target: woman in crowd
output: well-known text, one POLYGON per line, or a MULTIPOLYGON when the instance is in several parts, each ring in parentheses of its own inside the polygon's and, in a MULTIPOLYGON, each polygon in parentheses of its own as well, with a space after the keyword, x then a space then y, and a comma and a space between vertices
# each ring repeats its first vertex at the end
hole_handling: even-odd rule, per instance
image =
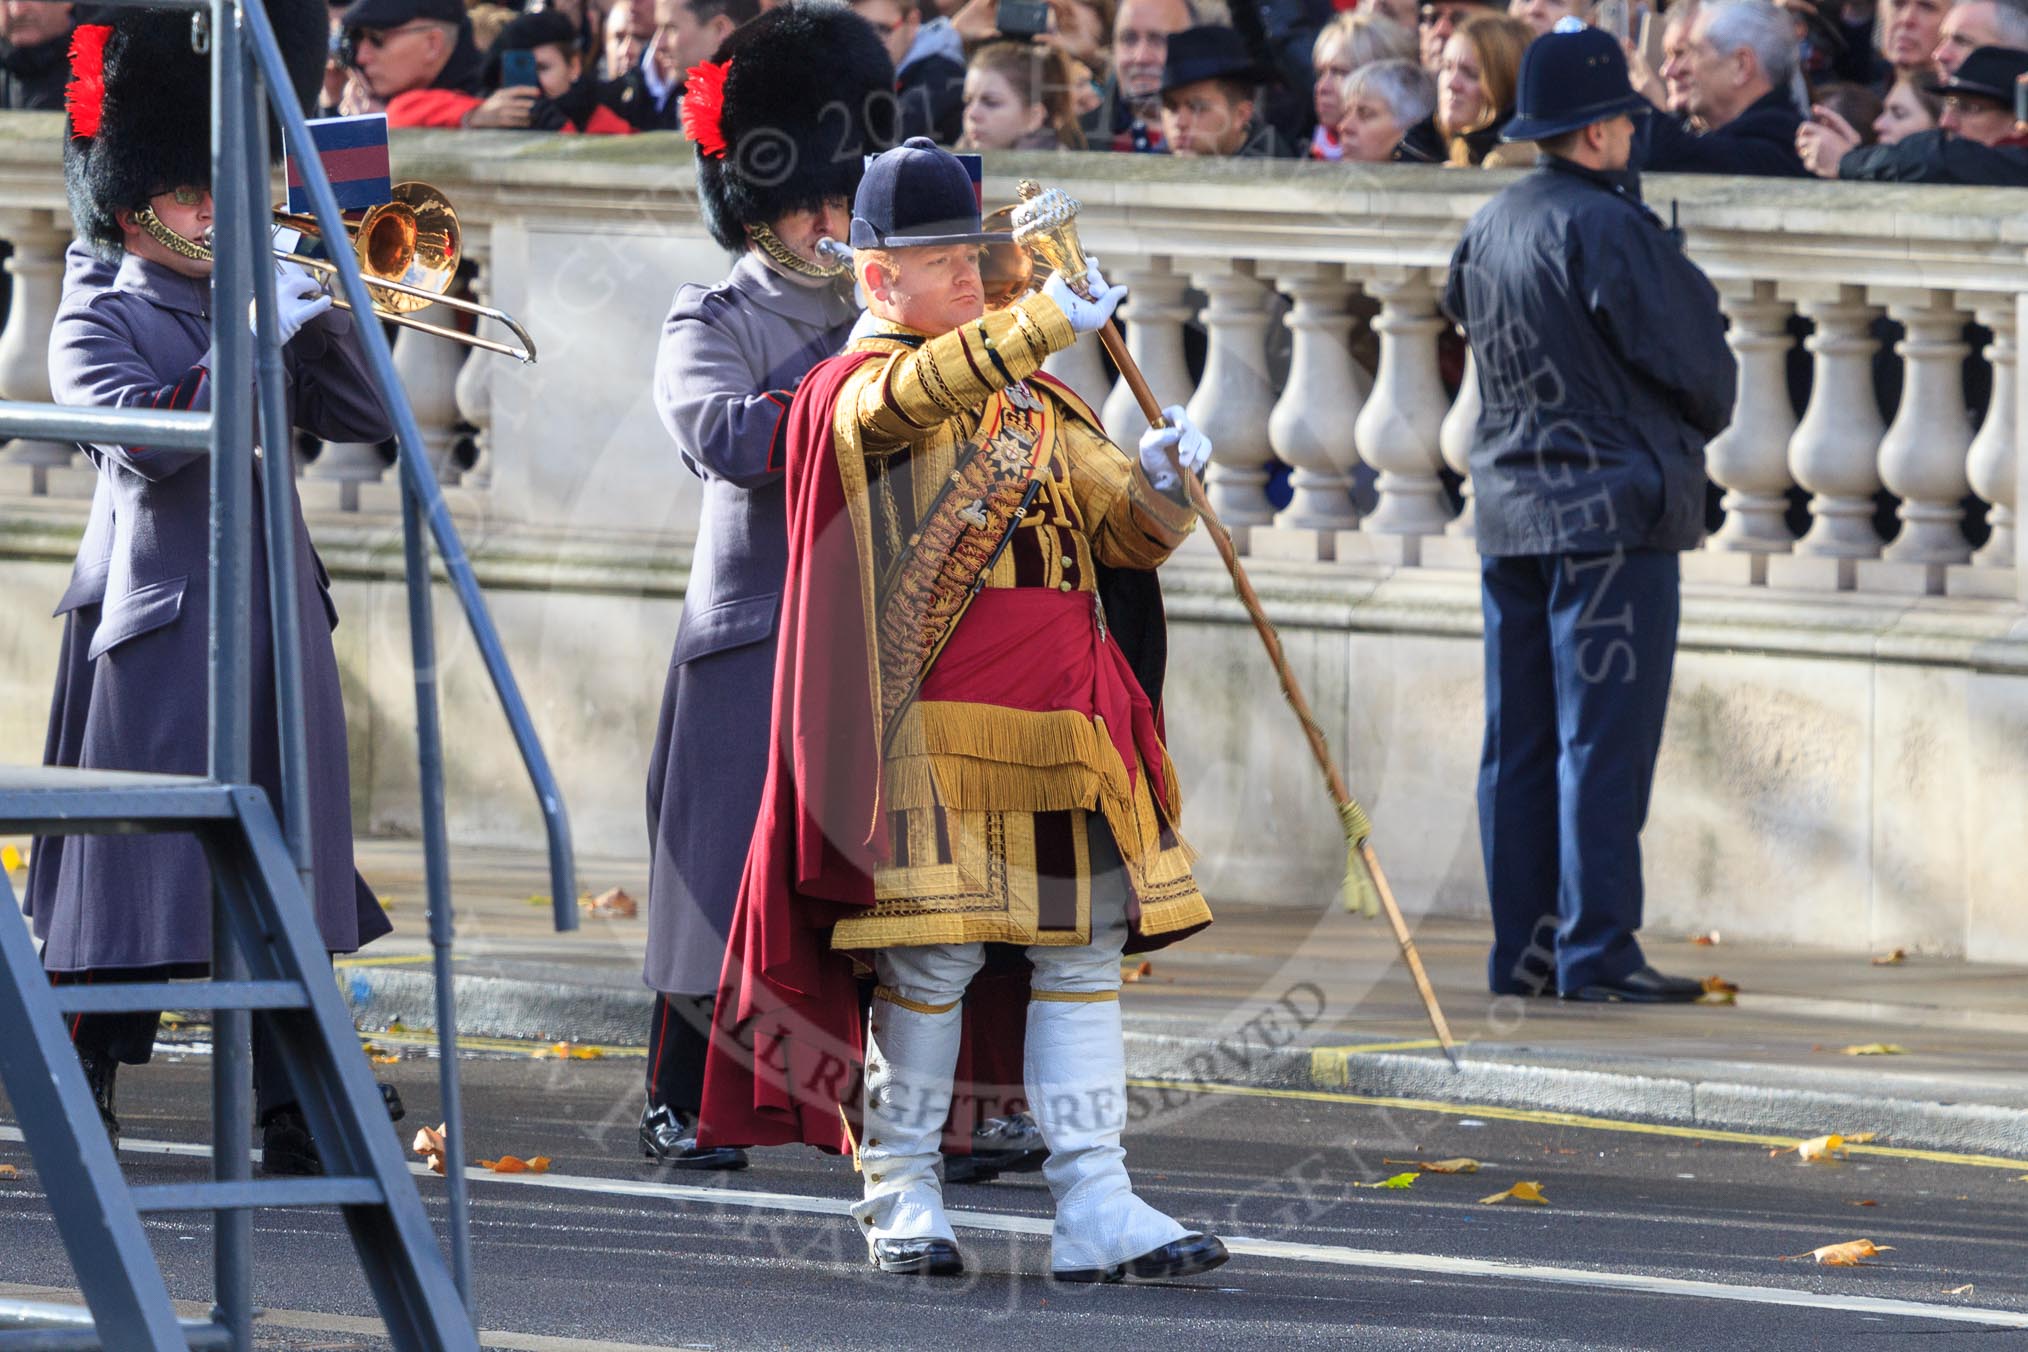
POLYGON ((974 52, 968 64, 963 93, 963 135, 959 145, 965 150, 1084 149, 1085 143, 1072 102, 1073 75, 1067 57, 1051 46, 1007 41, 987 44, 974 52))
POLYGON ((1502 145, 1498 134, 1512 117, 1522 54, 1536 34, 1525 22, 1506 15, 1486 13, 1470 16, 1445 43, 1437 76, 1437 105, 1433 116, 1410 130, 1403 138, 1400 159, 1485 167, 1531 166, 1536 153, 1532 144, 1502 145))
POLYGON ((1432 116, 1437 98, 1434 77, 1412 58, 1374 62, 1360 67, 1347 78, 1343 91, 1343 111, 1336 128, 1337 142, 1345 162, 1376 163, 1409 157, 1399 154, 1404 134, 1432 116))
MULTIPOLYGON (((1881 102, 1879 114, 1870 122, 1877 144, 1893 145, 1912 134, 1937 128, 1942 108, 1941 99, 1930 92, 1926 84, 1903 76, 1895 79, 1881 102)), ((1847 112, 1846 117, 1857 126, 1867 125, 1852 119, 1847 112)))
POLYGON ((1337 129, 1345 110, 1342 94, 1346 79, 1354 72, 1375 62, 1415 59, 1417 44, 1413 31, 1371 10, 1340 13, 1320 32, 1313 49, 1313 96, 1317 121, 1307 158, 1330 161, 1341 159, 1337 129))

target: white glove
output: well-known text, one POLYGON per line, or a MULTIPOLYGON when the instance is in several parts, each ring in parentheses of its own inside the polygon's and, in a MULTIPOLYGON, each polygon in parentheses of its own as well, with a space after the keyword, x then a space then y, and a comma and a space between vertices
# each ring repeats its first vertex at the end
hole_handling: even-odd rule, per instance
POLYGON ((1109 287, 1100 273, 1096 260, 1088 260, 1087 287, 1097 299, 1087 300, 1077 295, 1059 273, 1053 273, 1042 287, 1042 294, 1057 304, 1063 310, 1076 335, 1085 335, 1103 328, 1127 293, 1126 286, 1109 287))
MULTIPOLYGON (((332 297, 324 291, 321 281, 307 269, 297 264, 278 261, 276 265, 276 323, 278 342, 285 347, 308 322, 332 307, 332 297)), ((253 324, 253 316, 250 308, 248 321, 253 324)))
POLYGON ((1183 407, 1179 405, 1162 410, 1168 426, 1148 428, 1142 435, 1138 444, 1140 463, 1151 485, 1159 491, 1173 491, 1179 482, 1169 451, 1176 448, 1176 457, 1185 472, 1196 474, 1204 467, 1212 453, 1212 443, 1195 425, 1183 407))

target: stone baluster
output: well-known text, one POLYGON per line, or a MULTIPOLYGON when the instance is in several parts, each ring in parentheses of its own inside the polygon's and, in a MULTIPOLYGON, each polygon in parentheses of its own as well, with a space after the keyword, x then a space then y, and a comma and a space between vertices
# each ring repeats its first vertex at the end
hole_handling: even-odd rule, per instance
MULTIPOLYGON (((1131 289, 1119 315, 1126 324, 1127 346, 1157 399, 1171 404, 1185 402, 1192 390, 1184 348, 1184 325, 1193 315, 1186 302, 1187 278, 1169 270, 1164 259, 1150 258, 1146 263, 1122 269, 1117 280, 1131 289)), ((1109 435, 1120 446, 1132 448, 1148 423, 1130 387, 1122 377, 1104 401, 1102 416, 1109 435)))
POLYGON ((1773 282, 1742 280, 1720 286, 1721 297, 1731 324, 1726 338, 1738 361, 1737 393, 1730 425, 1706 446, 1709 476, 1727 490, 1721 502, 1726 519, 1706 545, 1711 550, 1759 553, 1788 553, 1795 543, 1785 521, 1790 478, 1788 456, 1798 425, 1788 393, 1787 356, 1794 343, 1787 326, 1794 304, 1777 296, 1773 282))
POLYGON ((1279 278, 1294 307, 1284 320, 1293 335, 1290 376, 1268 422, 1269 440, 1276 456, 1293 467, 1291 503, 1275 517, 1275 526, 1319 532, 1320 556, 1328 559, 1335 530, 1354 528, 1358 518, 1350 494, 1350 475, 1359 463, 1351 427, 1371 388, 1371 378, 1353 360, 1349 341, 1353 324, 1349 303, 1355 287, 1338 267, 1325 265, 1287 270, 1279 278))
MULTIPOLYGON (((0 234, 12 243, 13 253, 4 265, 11 278, 11 299, 0 336, 0 398, 26 402, 48 402, 52 396, 48 376, 48 342, 61 292, 64 250, 70 238, 68 229, 58 229, 53 214, 39 211, 0 212, 0 234)), ((9 466, 10 485, 36 495, 47 495, 52 489, 52 473, 69 466, 77 452, 72 444, 21 439, 11 442, 0 454, 0 466, 9 466)))
POLYGON ((1475 500, 1470 472, 1470 456, 1483 406, 1476 369, 1476 359, 1468 345, 1459 392, 1444 418, 1439 431, 1439 444, 1444 464, 1463 478, 1463 502, 1459 512, 1446 528, 1447 535, 1464 539, 1475 537, 1475 500))
POLYGON ((1992 332, 1992 340, 1982 353, 1992 368, 1991 394, 1985 417, 1967 455, 1966 468, 1971 490, 1990 505, 1988 518, 1989 542, 1973 556, 1972 563, 1984 567, 2009 568, 2015 567, 2018 478, 2015 317, 2012 299, 1980 296, 1975 321, 1992 332))
POLYGON ((1903 391, 1899 407, 1879 447, 1879 479, 1903 501, 1897 513, 1904 525, 1883 556, 1902 563, 1945 564, 1965 561, 1971 553, 1961 531, 1962 501, 1969 490, 1965 467, 1973 434, 1963 401, 1961 369, 1966 347, 1961 337, 1964 318, 1947 292, 1895 293, 1888 314, 1906 327, 1906 336, 1895 347, 1904 362, 1903 391))
POLYGON ((1045 373, 1061 381, 1095 409, 1102 403, 1111 387, 1107 377, 1101 340, 1096 334, 1081 337, 1069 347, 1053 353, 1044 363, 1042 369, 1045 373))
MULTIPOLYGON (((460 343, 405 327, 397 330, 392 359, 408 396, 430 464, 442 485, 451 486, 458 482, 462 473, 455 459, 459 413, 455 392, 456 378, 469 350, 460 343)), ((448 308, 433 305, 415 313, 420 321, 450 327, 455 317, 448 308)))
POLYGON ((1871 363, 1877 345, 1869 330, 1878 310, 1865 302, 1860 287, 1837 287, 1833 293, 1802 296, 1798 309, 1816 328, 1804 345, 1813 355, 1813 383, 1809 403, 1789 445, 1789 466, 1795 481, 1811 493, 1812 526, 1794 548, 1798 554, 1841 559, 1871 558, 1879 554, 1879 540, 1873 528, 1874 495, 1880 487, 1877 456, 1884 429, 1874 397, 1871 363))
MULTIPOLYGON (((493 380, 499 368, 511 358, 474 348, 460 366, 453 391, 459 417, 474 427, 475 463, 462 473, 461 483, 468 488, 484 488, 490 484, 492 473, 490 434, 493 414, 492 401, 493 380)), ((490 278, 485 257, 467 253, 475 268, 470 280, 470 294, 475 303, 486 304, 490 291, 490 278)), ((497 326, 488 326, 489 332, 497 334, 497 326)))
POLYGON ((1438 475, 1442 464, 1439 434, 1449 404, 1439 373, 1436 337, 1446 322, 1436 314, 1436 292, 1423 268, 1382 267, 1366 277, 1366 289, 1382 306, 1374 327, 1379 336, 1379 359, 1373 389, 1354 425, 1359 456, 1378 470, 1376 507, 1360 528, 1373 537, 1401 537, 1399 562, 1414 563, 1419 556, 1418 538, 1442 533, 1451 517, 1438 475))
POLYGON ((1254 277, 1251 262, 1241 259, 1194 274, 1198 285, 1209 297, 1201 318, 1208 328, 1208 353, 1202 381, 1186 405, 1192 418, 1213 443, 1213 457, 1207 476, 1208 497, 1241 548, 1245 545, 1246 527, 1269 523, 1274 513, 1265 491, 1272 452, 1266 427, 1275 401, 1266 362, 1265 333, 1271 318, 1269 289, 1254 277))

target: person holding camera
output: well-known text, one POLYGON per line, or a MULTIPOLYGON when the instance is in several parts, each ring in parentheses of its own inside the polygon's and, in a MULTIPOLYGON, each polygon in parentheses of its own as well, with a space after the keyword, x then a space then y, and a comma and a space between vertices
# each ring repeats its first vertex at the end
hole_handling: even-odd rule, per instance
POLYGON ((572 134, 630 134, 636 129, 621 113, 601 102, 601 87, 586 68, 575 23, 561 11, 541 10, 522 14, 507 24, 495 41, 486 62, 485 80, 492 90, 525 92, 526 128, 572 134))

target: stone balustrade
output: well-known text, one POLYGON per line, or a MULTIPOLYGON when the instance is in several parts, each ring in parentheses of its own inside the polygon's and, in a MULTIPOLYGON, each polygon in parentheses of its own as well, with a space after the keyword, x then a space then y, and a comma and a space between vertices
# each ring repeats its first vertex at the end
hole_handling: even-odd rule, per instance
MULTIPOLYGON (((1650 838, 1651 919, 1777 937, 2028 956, 2028 916, 2010 846, 2028 812, 2028 565, 2016 519, 2022 491, 2016 327, 2028 284, 2028 193, 1657 176, 1645 188, 1719 289, 1741 370, 1734 420, 1707 455, 1723 523, 1685 562, 1684 650, 1650 838), (1966 359, 1992 378, 1967 406, 1966 359)), ((1127 342, 1163 402, 1185 404, 1217 444, 1207 481, 1388 842, 1389 868, 1413 908, 1464 911, 1483 905, 1470 806, 1478 701, 1469 454, 1478 399, 1468 359, 1436 307, 1460 227, 1510 173, 1041 154, 988 162, 988 201, 1012 200, 1017 177, 1037 177, 1080 198, 1085 247, 1128 285, 1127 342)), ((536 368, 403 333, 396 359, 564 778, 587 849, 638 853, 640 772, 682 589, 698 494, 655 416, 650 387, 658 331, 677 283, 715 281, 727 262, 699 223, 686 144, 676 137, 562 138, 482 133, 400 133, 396 175, 435 182, 458 206, 481 295, 527 324, 543 354, 536 368), (468 437, 478 458, 463 469, 450 453, 468 437)), ((1167 570, 1174 649, 1169 715, 1213 894, 1241 899, 1329 893, 1336 865, 1287 841, 1336 826, 1263 675, 1209 548, 1197 543, 1167 570)), ((412 778, 404 777, 392 481, 375 447, 327 446, 304 471, 305 500, 349 619, 339 638, 361 750, 356 782, 362 825, 405 830, 414 820, 412 778)), ((0 398, 37 398, 66 229, 56 120, 26 115, 0 122, 0 234, 14 245, 15 300, 0 334, 0 398)), ((42 567, 54 598, 64 523, 80 520, 89 477, 65 447, 0 448, 0 570, 42 567)), ((527 819, 474 665, 446 644, 447 716, 473 734, 452 747, 454 827, 474 838, 511 838, 527 819)), ((0 723, 0 760, 31 758, 40 744, 41 650, 0 620, 0 691, 31 712, 0 723)), ((1145 422, 1090 343, 1051 361, 1129 446, 1145 422)))
MULTIPOLYGON (((2028 226, 2014 225, 2021 199, 2009 192, 1654 177, 1648 198, 1679 215, 1691 251, 1719 287, 1742 370, 1734 422, 1708 452, 1725 516, 1688 573, 1721 584, 2022 598, 2015 520, 2021 473, 2014 423, 2014 312, 2028 284, 2028 226), (1967 323, 1984 333, 1981 356, 1996 374, 1989 408, 1967 408, 1960 389, 1967 323), (1874 394, 1883 354, 1899 367, 1899 403, 1883 421, 1874 394), (1796 417, 1789 378, 1799 334, 1811 374, 1808 406, 1796 417), (1874 523, 1880 494, 1893 495, 1896 532, 1883 541, 1874 523), (1809 527, 1792 534, 1791 494, 1806 498, 1809 527)), ((1361 171, 1302 164, 1196 164, 1096 155, 1010 159, 987 185, 997 199, 1025 169, 1081 198, 1085 244, 1131 286, 1129 341, 1162 399, 1184 404, 1215 441, 1209 494, 1245 549, 1276 557, 1430 567, 1469 564, 1470 510, 1458 511, 1478 391, 1446 383, 1439 353, 1450 332, 1436 305, 1457 229, 1503 176, 1400 167, 1361 171), (1350 487, 1363 468, 1376 476, 1374 508, 1361 520, 1350 487), (1277 508, 1267 489, 1277 461, 1291 470, 1287 504, 1277 508), (1203 332, 1201 377, 1191 381, 1183 333, 1203 332), (1273 326, 1289 330, 1286 360, 1273 357, 1273 326), (1378 360, 1353 357, 1363 327, 1378 360)), ((466 477, 451 452, 471 427, 481 454, 462 498, 502 520, 554 525, 590 512, 610 528, 682 533, 685 504, 671 509, 646 381, 658 324, 675 282, 715 280, 724 262, 698 222, 681 141, 658 138, 608 143, 429 133, 396 138, 401 174, 434 181, 457 202, 480 288, 536 331, 545 360, 532 370, 403 331, 396 353, 434 461, 449 485, 466 477)), ((55 146, 25 117, 0 144, 16 300, 0 334, 0 395, 34 398, 47 392, 41 356, 60 278, 64 220, 55 146)), ((374 447, 327 445, 304 474, 313 506, 338 511, 387 510, 384 461, 374 447)), ((1142 414, 1090 344, 1055 358, 1049 368, 1102 407, 1118 438, 1137 436, 1142 414)), ((20 496, 80 492, 71 450, 19 444, 0 454, 0 488, 20 496)))

